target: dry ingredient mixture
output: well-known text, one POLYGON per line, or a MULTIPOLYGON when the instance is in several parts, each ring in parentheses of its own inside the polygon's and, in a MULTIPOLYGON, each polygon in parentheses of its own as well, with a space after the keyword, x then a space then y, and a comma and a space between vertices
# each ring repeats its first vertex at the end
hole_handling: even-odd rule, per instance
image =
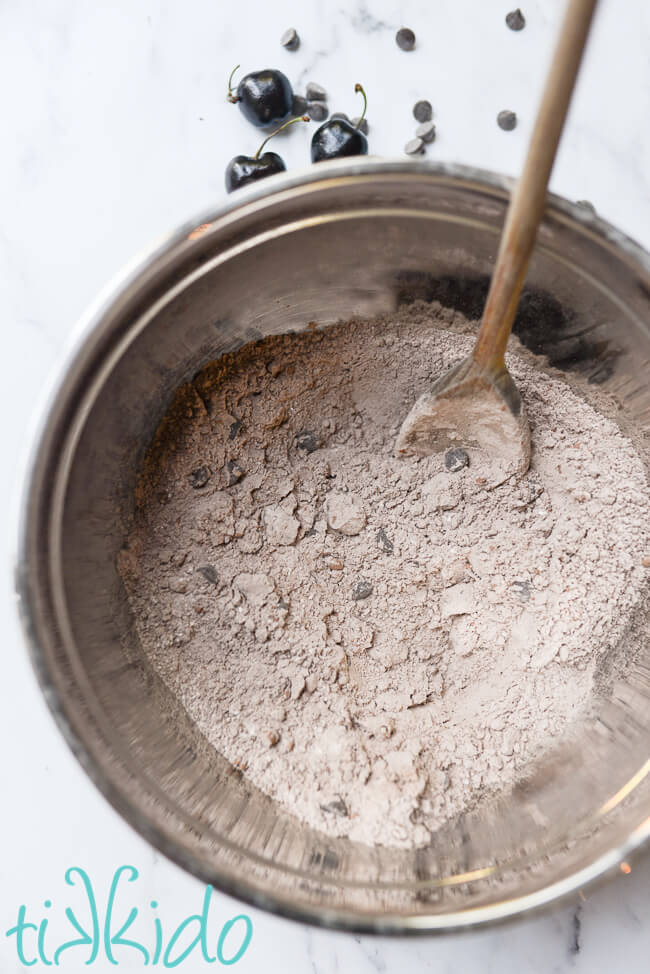
POLYGON ((508 360, 532 424, 533 458, 528 476, 488 491, 475 465, 446 467, 443 456, 403 459, 392 456, 395 433, 418 394, 472 346, 467 321, 438 305, 415 304, 386 317, 263 340, 215 362, 180 391, 148 454, 138 488, 136 517, 119 562, 144 652, 207 739, 261 789, 308 823, 331 835, 398 847, 426 845, 433 829, 491 793, 510 788, 532 759, 553 745, 590 703, 596 666, 617 644, 648 589, 650 500, 642 462, 620 430, 570 389, 516 354, 508 360))

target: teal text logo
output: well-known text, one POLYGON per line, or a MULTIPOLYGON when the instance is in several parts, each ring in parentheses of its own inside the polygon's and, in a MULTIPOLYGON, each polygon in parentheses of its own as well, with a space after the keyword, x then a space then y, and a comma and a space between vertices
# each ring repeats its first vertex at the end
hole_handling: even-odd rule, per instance
POLYGON ((132 971, 135 964, 175 969, 189 958, 195 963, 200 960, 207 964, 234 965, 244 956, 251 942, 253 930, 250 916, 241 913, 220 924, 210 912, 212 885, 205 888, 200 909, 186 916, 166 931, 158 912, 159 902, 151 899, 148 913, 129 904, 129 884, 137 881, 139 874, 135 866, 123 865, 114 872, 102 915, 89 873, 78 867, 70 867, 65 874, 65 882, 82 897, 83 908, 64 906, 63 913, 68 934, 63 939, 53 935, 50 921, 53 916, 52 900, 44 900, 44 917, 29 916, 25 905, 19 906, 16 921, 4 935, 14 944, 18 960, 24 967, 69 965, 77 972, 102 957, 118 967, 121 963, 132 971))

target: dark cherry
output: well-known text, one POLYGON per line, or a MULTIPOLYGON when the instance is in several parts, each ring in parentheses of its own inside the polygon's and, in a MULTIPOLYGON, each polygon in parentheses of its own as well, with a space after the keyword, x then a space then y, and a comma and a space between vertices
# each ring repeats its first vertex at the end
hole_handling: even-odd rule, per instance
POLYGON ((341 117, 333 117, 317 129, 312 138, 311 147, 311 157, 313 163, 335 158, 368 154, 368 144, 365 134, 360 130, 366 111, 367 101, 364 89, 360 84, 355 84, 355 91, 362 94, 364 101, 363 111, 356 125, 341 117))
POLYGON ((286 171, 286 166, 281 156, 274 152, 262 153, 263 148, 271 138, 279 132, 298 121, 310 122, 309 117, 305 115, 290 119, 268 136, 261 145, 254 156, 238 155, 231 160, 226 169, 225 178, 226 188, 228 193, 247 184, 277 173, 286 171))
POLYGON ((239 65, 232 70, 228 85, 228 100, 233 104, 237 103, 245 117, 255 126, 264 128, 281 123, 291 114, 293 102, 293 89, 288 79, 281 71, 274 69, 266 69, 245 75, 237 86, 235 94, 232 89, 232 79, 239 65))
POLYGON ((233 158, 228 165, 225 179, 228 193, 249 183, 286 170, 286 166, 281 156, 274 152, 267 152, 257 158, 240 155, 233 158))

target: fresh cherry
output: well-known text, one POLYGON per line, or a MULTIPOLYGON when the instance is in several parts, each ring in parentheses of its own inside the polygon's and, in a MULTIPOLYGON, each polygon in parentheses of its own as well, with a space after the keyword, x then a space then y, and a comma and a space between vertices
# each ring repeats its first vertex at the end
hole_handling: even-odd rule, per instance
POLYGON ((226 169, 225 180, 228 193, 249 183, 286 170, 285 162, 277 153, 271 152, 262 153, 263 148, 274 135, 299 121, 310 122, 309 116, 305 115, 287 121, 267 137, 261 145, 254 156, 238 155, 231 160, 226 169))
POLYGON ((358 82, 355 86, 355 92, 361 93, 364 100, 364 106, 363 111, 356 125, 341 116, 334 116, 317 129, 312 138, 311 147, 311 155, 312 163, 340 157, 363 155, 368 153, 368 142, 360 127, 365 116, 367 105, 367 98, 363 88, 358 82))
POLYGON ((233 77, 240 65, 236 65, 229 78, 227 99, 234 104, 238 104, 245 117, 255 126, 264 128, 281 123, 291 114, 293 101, 293 89, 288 79, 281 71, 274 69, 266 69, 245 75, 239 83, 234 94, 232 84, 233 77))

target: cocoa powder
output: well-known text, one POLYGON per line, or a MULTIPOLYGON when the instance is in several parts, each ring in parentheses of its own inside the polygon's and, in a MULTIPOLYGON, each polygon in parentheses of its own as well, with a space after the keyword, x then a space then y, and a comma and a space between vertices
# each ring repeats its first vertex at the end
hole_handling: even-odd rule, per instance
POLYGON ((478 466, 444 462, 444 458, 403 459, 393 456, 394 438, 409 407, 436 377, 469 350, 471 325, 439 305, 415 305, 390 316, 267 339, 213 363, 179 392, 149 451, 139 482, 137 512, 119 563, 144 653, 208 740, 265 792, 318 830, 372 844, 419 847, 444 822, 496 792, 510 789, 532 761, 568 733, 590 705, 596 667, 614 653, 632 616, 647 604, 650 500, 643 465, 628 438, 566 385, 514 354, 508 363, 522 395, 532 426, 533 457, 528 475, 489 490, 478 466))

